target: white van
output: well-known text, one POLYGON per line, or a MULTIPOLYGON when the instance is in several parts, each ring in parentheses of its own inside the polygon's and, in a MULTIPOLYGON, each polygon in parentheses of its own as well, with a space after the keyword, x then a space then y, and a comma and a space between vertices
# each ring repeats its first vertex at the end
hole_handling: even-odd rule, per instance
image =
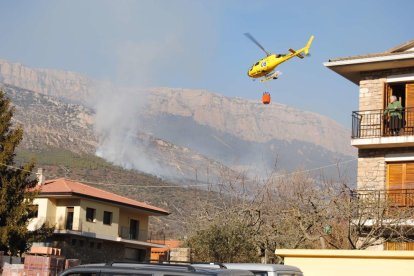
POLYGON ((278 264, 269 264, 249 263, 223 263, 229 269, 239 269, 248 270, 252 272, 257 276, 303 276, 303 272, 297 267, 293 266, 278 264))
POLYGON ((192 264, 193 266, 212 267, 216 267, 232 269, 245 270, 251 271, 255 276, 303 276, 303 272, 297 267, 293 266, 278 264, 271 264, 249 263, 212 263, 208 264, 204 263, 205 264, 192 264))

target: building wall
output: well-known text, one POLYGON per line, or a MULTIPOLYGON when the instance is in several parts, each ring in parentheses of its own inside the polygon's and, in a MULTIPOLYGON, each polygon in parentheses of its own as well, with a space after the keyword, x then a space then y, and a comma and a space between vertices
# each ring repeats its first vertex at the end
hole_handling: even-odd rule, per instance
POLYGON ((51 223, 52 224, 54 223, 55 219, 55 214, 56 208, 53 201, 47 198, 36 198, 33 200, 33 204, 38 206, 38 217, 34 218, 29 222, 28 229, 31 231, 35 230, 41 227, 46 221, 51 223))
POLYGON ((380 79, 369 79, 360 81, 359 98, 359 110, 362 111, 372 110, 383 109, 383 98, 384 84, 386 80, 384 77, 380 79))
POLYGON ((119 219, 119 208, 111 205, 105 204, 99 202, 82 199, 80 205, 79 215, 82 226, 82 231, 100 233, 98 234, 114 237, 118 237, 119 219), (92 222, 88 222, 86 219, 86 208, 92 208, 96 210, 96 221, 92 222), (112 212, 112 221, 111 225, 105 225, 103 222, 103 217, 104 211, 112 212))
POLYGON ((139 233, 138 240, 145 241, 148 239, 148 215, 140 214, 127 209, 121 209, 120 214, 119 222, 120 228, 125 228, 129 229, 130 221, 130 219, 134 219, 139 221, 139 233))
POLYGON ((398 75, 410 74, 414 74, 414 68, 404 68, 400 69, 386 70, 370 72, 365 72, 361 73, 361 77, 359 95, 359 110, 363 111, 379 109, 384 109, 384 83, 386 83, 387 77, 398 75))
POLYGON ((56 199, 56 210, 55 215, 56 213, 55 219, 56 229, 65 229, 66 225, 67 209, 67 207, 74 207, 74 219, 73 229, 79 229, 74 227, 79 223, 76 219, 77 218, 76 211, 77 209, 75 207, 80 205, 80 200, 78 199, 56 199))
POLYGON ((400 155, 402 161, 411 155, 414 159, 414 147, 407 147, 405 148, 399 148, 377 149, 360 149, 358 153, 358 164, 357 185, 358 189, 386 189, 386 157, 392 156, 397 162, 400 155))
MULTIPOLYGON (((386 167, 385 156, 389 154, 401 154, 414 153, 414 147, 410 148, 400 148, 378 149, 359 149, 358 156, 358 162, 357 185, 358 189, 385 189, 386 181, 386 167)), ((404 68, 400 69, 396 69, 371 72, 365 72, 361 73, 361 77, 359 93, 359 110, 362 111, 384 109, 384 96, 385 84, 390 76, 396 76, 410 74, 414 74, 414 68, 404 68)))
POLYGON ((414 270, 414 251, 377 251, 355 250, 319 250, 287 249, 276 250, 276 255, 281 256, 284 260, 284 264, 289 265, 296 266, 301 269, 305 276, 329 276, 333 275, 337 276, 354 275, 372 275, 379 276, 402 275, 412 274, 414 270))

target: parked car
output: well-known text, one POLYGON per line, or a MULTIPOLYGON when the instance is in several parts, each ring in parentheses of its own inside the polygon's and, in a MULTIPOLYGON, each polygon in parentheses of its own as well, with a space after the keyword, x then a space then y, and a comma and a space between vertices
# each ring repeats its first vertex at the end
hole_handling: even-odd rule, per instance
POLYGON ((220 265, 225 267, 228 269, 237 269, 248 270, 252 272, 256 276, 303 276, 303 272, 297 267, 293 266, 278 264, 270 264, 248 263, 224 263, 222 264, 213 263, 209 264, 194 264, 194 266, 203 267, 207 268, 210 267, 215 267, 219 269, 220 265))
POLYGON ((82 265, 70 268, 61 273, 60 276, 133 276, 131 275, 140 276, 254 276, 254 274, 247 270, 222 268, 218 267, 199 267, 191 265, 167 264, 136 263, 115 262, 114 263, 102 264, 94 264, 82 265))
POLYGON ((229 269, 243 269, 248 270, 252 272, 257 276, 303 276, 303 273, 298 267, 280 264, 266 264, 246 263, 225 263, 224 265, 229 269))

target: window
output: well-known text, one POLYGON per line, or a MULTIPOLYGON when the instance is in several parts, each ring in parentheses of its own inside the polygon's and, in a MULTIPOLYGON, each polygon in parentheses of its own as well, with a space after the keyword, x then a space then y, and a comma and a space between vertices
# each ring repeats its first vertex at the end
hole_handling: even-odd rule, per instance
POLYGON ((391 163, 387 163, 387 173, 386 177, 387 183, 387 197, 390 202, 391 203, 401 207, 410 207, 414 206, 414 196, 413 198, 414 190, 414 162, 393 162, 391 163))
POLYGON ((129 239, 133 239, 134 240, 138 239, 139 233, 139 222, 138 220, 130 219, 130 226, 129 239))
POLYGON ((38 216, 38 211, 39 205, 31 205, 30 208, 31 214, 33 218, 37 218, 38 216))
POLYGON ((99 275, 104 276, 153 276, 150 274, 143 274, 135 272, 126 272, 122 273, 116 272, 103 272, 99 275))
POLYGON ((71 245, 74 246, 76 245, 76 239, 72 239, 71 241, 71 245))
POLYGON ((66 226, 65 226, 67 230, 73 230, 74 213, 74 207, 67 207, 66 210, 66 226))
POLYGON ((104 211, 103 218, 103 224, 107 225, 111 225, 112 223, 112 212, 104 211))
POLYGON ((95 222, 96 220, 96 209, 87 207, 86 210, 86 221, 91 222, 95 222))
POLYGON ((410 82, 396 82, 394 83, 387 83, 385 86, 384 101, 384 110, 388 105, 390 100, 390 96, 396 96, 400 102, 403 108, 403 113, 402 111, 403 118, 403 122, 404 128, 406 133, 410 133, 411 134, 414 130, 414 121, 413 117, 414 111, 414 83, 410 82))
POLYGON ((250 271, 256 276, 268 276, 268 275, 267 271, 250 271))
POLYGON ((90 242, 90 248, 94 248, 94 242, 90 242))

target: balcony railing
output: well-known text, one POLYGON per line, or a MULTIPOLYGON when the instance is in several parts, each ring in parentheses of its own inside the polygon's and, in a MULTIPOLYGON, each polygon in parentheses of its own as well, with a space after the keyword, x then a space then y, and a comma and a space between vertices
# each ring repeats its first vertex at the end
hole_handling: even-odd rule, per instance
POLYGON ((357 200, 364 203, 366 207, 373 207, 377 208, 381 207, 385 209, 389 208, 398 207, 414 207, 414 189, 395 189, 391 190, 356 190, 351 192, 351 196, 353 200, 357 200))
POLYGON ((402 119, 397 123, 392 121, 392 117, 388 115, 384 115, 384 109, 377 110, 361 111, 356 111, 352 112, 352 139, 365 138, 372 138, 392 136, 399 135, 407 136, 408 135, 414 135, 414 108, 403 108, 401 111, 402 119), (394 124, 399 124, 401 128, 399 129, 397 133, 393 132, 391 128, 394 124))

